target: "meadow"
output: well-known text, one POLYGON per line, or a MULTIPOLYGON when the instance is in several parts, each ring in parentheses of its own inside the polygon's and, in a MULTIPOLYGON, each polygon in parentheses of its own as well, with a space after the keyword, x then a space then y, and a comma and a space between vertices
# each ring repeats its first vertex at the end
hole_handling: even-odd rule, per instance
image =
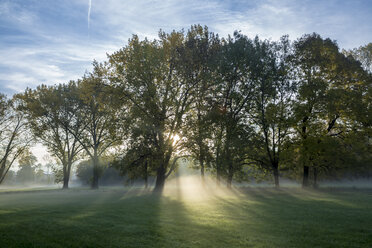
POLYGON ((231 190, 221 188, 211 187, 203 190, 193 188, 189 189, 177 188, 166 189, 161 195, 142 189, 105 188, 97 190, 81 189, 59 190, 16 191, 0 193, 0 247, 372 247, 372 190, 323 190, 313 191, 298 189, 246 188, 231 190))

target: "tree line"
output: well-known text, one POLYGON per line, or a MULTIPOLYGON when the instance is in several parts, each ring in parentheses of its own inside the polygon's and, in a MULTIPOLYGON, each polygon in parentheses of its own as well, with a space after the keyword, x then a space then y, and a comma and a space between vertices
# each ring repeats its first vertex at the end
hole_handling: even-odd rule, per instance
POLYGON ((218 184, 224 180, 229 188, 234 180, 243 181, 253 178, 272 178, 275 186, 279 188, 279 176, 302 179, 302 186, 317 186, 317 178, 342 173, 360 175, 367 175, 371 169, 372 101, 372 43, 350 51, 340 50, 336 42, 315 33, 305 35, 292 42, 284 35, 279 41, 263 40, 256 37, 252 39, 239 32, 225 38, 221 38, 201 25, 194 25, 187 31, 159 32, 159 38, 154 40, 141 40, 135 34, 123 48, 112 54, 103 63, 93 62, 93 70, 78 80, 52 86, 42 85, 15 95, 10 101, 2 94, 0 100, 1 142, 0 181, 4 178, 11 165, 23 151, 36 140, 48 148, 49 153, 59 161, 63 178, 63 188, 67 189, 72 165, 79 160, 87 157, 92 163, 92 188, 97 188, 100 175, 100 165, 104 160, 130 178, 142 178, 147 182, 149 176, 156 176, 155 191, 161 191, 167 179, 177 167, 177 160, 184 158, 191 160, 200 171, 202 180, 206 171, 215 176, 218 184))

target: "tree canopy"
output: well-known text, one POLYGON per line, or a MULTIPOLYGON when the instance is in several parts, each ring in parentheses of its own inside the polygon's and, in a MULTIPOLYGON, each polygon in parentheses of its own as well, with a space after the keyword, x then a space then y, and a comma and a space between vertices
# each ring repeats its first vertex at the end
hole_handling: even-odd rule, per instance
POLYGON ((312 184, 316 187, 318 179, 342 172, 364 172, 368 174, 371 169, 372 103, 371 44, 348 51, 340 51, 336 41, 314 34, 307 34, 292 42, 285 35, 279 41, 263 40, 258 37, 250 38, 239 32, 234 32, 233 36, 222 38, 200 25, 195 25, 186 31, 159 32, 159 37, 153 40, 141 39, 135 34, 122 49, 108 55, 107 61, 100 63, 93 61, 93 70, 78 80, 52 86, 41 85, 35 89, 27 89, 10 100, 0 94, 0 134, 1 140, 0 183, 12 164, 25 150, 30 142, 29 135, 22 135, 30 130, 34 138, 45 145, 53 156, 59 160, 62 166, 64 185, 67 189, 73 163, 83 158, 93 165, 82 167, 92 169, 92 188, 98 188, 101 161, 118 169, 130 179, 141 178, 147 182, 149 176, 156 177, 155 190, 161 192, 167 179, 175 169, 179 158, 186 157, 199 169, 202 179, 206 173, 216 177, 218 183, 224 180, 230 188, 233 182, 257 177, 257 172, 272 180, 278 188, 280 177, 301 178, 304 188, 312 184))

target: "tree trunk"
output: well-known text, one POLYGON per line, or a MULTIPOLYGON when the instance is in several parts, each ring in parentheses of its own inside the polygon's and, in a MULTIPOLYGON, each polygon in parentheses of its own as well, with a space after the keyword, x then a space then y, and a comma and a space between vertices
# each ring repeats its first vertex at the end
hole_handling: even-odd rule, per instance
POLYGON ((275 164, 273 167, 273 171, 275 186, 275 188, 279 188, 279 175, 278 164, 275 164))
POLYGON ((63 189, 68 189, 69 187, 69 182, 71 169, 72 163, 70 160, 68 160, 67 165, 64 167, 63 172, 63 189))
POLYGON ((145 187, 147 190, 148 186, 148 162, 146 159, 145 165, 144 174, 145 187))
POLYGON ((199 159, 200 169, 202 182, 204 183, 204 152, 202 139, 201 128, 202 130, 201 124, 201 120, 202 116, 200 112, 200 105, 198 108, 198 143, 199 155, 199 159))
POLYGON ((94 152, 93 163, 93 178, 91 188, 94 189, 98 189, 99 187, 98 183, 99 175, 99 162, 98 157, 96 149, 94 152))
POLYGON ((233 166, 230 162, 228 169, 227 183, 227 187, 230 188, 231 188, 232 185, 233 173, 234 175, 233 166))
POLYGON ((146 174, 145 181, 145 189, 149 188, 148 187, 148 178, 146 174))
POLYGON ((227 178, 227 188, 231 188, 232 186, 232 184, 233 174, 229 172, 229 174, 227 178))
POLYGON ((157 171, 157 176, 155 185, 154 192, 158 192, 161 193, 163 191, 165 183, 166 175, 166 171, 164 167, 164 165, 161 165, 157 171))
POLYGON ((304 166, 303 169, 303 180, 302 187, 305 188, 309 186, 309 166, 304 166))
POLYGON ((63 189, 68 189, 69 185, 68 187, 69 182, 68 178, 65 176, 64 175, 63 182, 63 189))
POLYGON ((219 159, 217 156, 216 163, 216 169, 217 183, 216 181, 218 187, 219 185, 220 187, 221 179, 221 175, 220 166, 219 159))
POLYGON ((63 167, 63 189, 68 189, 69 178, 67 177, 69 176, 68 173, 67 164, 64 164, 63 167))
POLYGON ((318 188, 317 177, 318 173, 317 168, 314 168, 313 171, 313 177, 314 175, 313 180, 313 186, 316 190, 318 188))
POLYGON ((231 189, 232 185, 232 177, 228 176, 226 186, 227 184, 227 188, 231 189))
POLYGON ((204 161, 201 157, 199 160, 201 172, 201 177, 203 184, 205 180, 204 174, 205 176, 204 161))
POLYGON ((0 185, 2 183, 5 177, 5 175, 3 175, 5 168, 4 169, 1 165, 0 170, 0 185))

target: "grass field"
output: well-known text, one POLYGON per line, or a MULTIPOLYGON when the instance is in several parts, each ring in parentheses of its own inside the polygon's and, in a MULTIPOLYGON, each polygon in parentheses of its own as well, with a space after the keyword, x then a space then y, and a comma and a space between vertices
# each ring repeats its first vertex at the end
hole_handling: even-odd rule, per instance
POLYGON ((77 190, 72 189, 67 191, 57 190, 0 193, 0 247, 372 247, 372 191, 340 190, 334 191, 305 191, 298 189, 246 189, 238 191, 216 190, 168 190, 161 196, 138 190, 111 189, 89 190, 85 189, 77 190))

